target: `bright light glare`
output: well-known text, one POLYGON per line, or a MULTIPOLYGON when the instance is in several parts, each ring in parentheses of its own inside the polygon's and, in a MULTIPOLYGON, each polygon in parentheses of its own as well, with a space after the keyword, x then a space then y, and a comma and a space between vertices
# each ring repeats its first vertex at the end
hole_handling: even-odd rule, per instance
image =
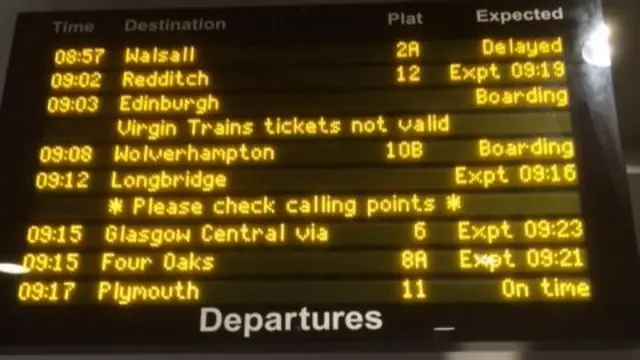
POLYGON ((433 330, 439 332, 446 332, 455 331, 456 328, 452 326, 442 326, 438 327, 434 327, 433 330))
POLYGON ((611 64, 611 47, 609 42, 610 34, 610 29, 605 23, 600 23, 589 36, 582 50, 583 59, 589 64, 598 67, 609 67, 611 64))
POLYGON ((0 263, 0 273, 4 273, 14 275, 26 274, 30 271, 29 268, 27 268, 21 265, 12 263, 0 263))

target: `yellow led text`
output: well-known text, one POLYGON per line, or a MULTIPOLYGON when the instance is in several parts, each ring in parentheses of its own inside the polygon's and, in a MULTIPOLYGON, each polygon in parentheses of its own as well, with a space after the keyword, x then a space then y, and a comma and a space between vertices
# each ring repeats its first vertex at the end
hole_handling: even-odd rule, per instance
POLYGON ((404 279, 401 284, 401 294, 403 301, 426 301, 427 297, 427 284, 425 280, 421 279, 404 279))
POLYGON ((395 54, 396 59, 421 58, 421 46, 420 42, 415 40, 410 41, 400 41, 396 42, 396 56, 395 54))
POLYGON ((315 118, 304 118, 293 116, 295 117, 268 117, 264 120, 263 125, 265 133, 271 136, 318 136, 337 135, 342 131, 340 119, 325 118, 323 116, 315 118))
POLYGON ((555 277, 551 278, 544 277, 539 283, 539 287, 544 298, 556 300, 569 299, 591 299, 591 288, 588 281, 580 279, 563 279, 555 277))
POLYGON ((414 271, 422 271, 427 270, 429 266, 428 255, 425 250, 405 250, 400 253, 400 261, 401 269, 406 272, 414 271))
POLYGON ((189 245, 192 241, 192 230, 187 227, 160 227, 150 226, 120 225, 110 224, 105 227, 103 239, 107 244, 117 246, 139 246, 143 245, 152 248, 158 248, 166 246, 172 246, 189 245))
POLYGON ((494 63, 487 65, 466 65, 458 63, 454 63, 449 66, 449 79, 453 82, 465 82, 481 84, 487 81, 495 81, 501 79, 500 68, 494 63))
POLYGON ((217 216, 268 216, 276 214, 276 200, 266 195, 264 196, 245 198, 234 198, 229 196, 222 198, 213 200, 211 209, 213 214, 217 216))
POLYGON ((56 72, 51 75, 50 85, 52 89, 97 89, 101 88, 103 76, 101 72, 94 71, 92 72, 56 72))
POLYGON ((124 63, 132 65, 157 65, 161 64, 174 65, 182 65, 195 63, 197 59, 197 49, 193 46, 182 46, 184 47, 172 48, 168 48, 154 47, 150 48, 132 47, 125 48, 124 53, 124 63))
POLYGON ((508 269, 512 269, 516 267, 511 250, 507 249, 503 250, 482 250, 462 249, 458 251, 459 268, 463 270, 476 270, 478 269, 487 271, 491 273, 508 269))
POLYGON ((84 238, 84 226, 77 224, 55 225, 41 224, 28 226, 26 236, 26 240, 29 245, 39 245, 54 246, 75 245, 80 244, 84 238))
POLYGON ((516 167, 506 167, 501 165, 495 166, 475 167, 458 166, 454 168, 455 185, 462 186, 490 188, 504 186, 508 184, 513 180, 518 183, 535 185, 562 184, 573 184, 577 183, 577 172, 575 164, 526 164, 516 167))
POLYGON ((181 96, 171 96, 162 94, 158 95, 120 95, 118 102, 118 108, 121 113, 160 113, 167 114, 171 113, 192 114, 202 115, 217 111, 219 110, 220 104, 219 99, 211 94, 196 96, 189 95, 181 96))
POLYGON ((204 206, 202 202, 198 200, 178 199, 159 199, 152 197, 134 197, 130 202, 130 215, 135 216, 164 217, 198 217, 204 215, 204 206))
POLYGON ((356 197, 347 197, 324 194, 299 197, 292 197, 285 200, 285 210, 287 214, 294 216, 312 216, 316 215, 329 216, 341 216, 345 218, 352 218, 358 215, 358 203, 356 197))
POLYGON ((226 189, 228 184, 228 179, 226 175, 221 173, 208 171, 198 170, 168 171, 163 170, 158 172, 146 173, 132 172, 112 171, 110 174, 110 189, 118 191, 143 191, 151 193, 166 191, 189 191, 193 190, 208 193, 219 190, 226 189))
POLYGON ((215 257, 209 254, 200 254, 192 252, 184 253, 180 253, 168 252, 162 256, 162 267, 165 272, 188 273, 204 273, 214 271, 215 263, 215 257))
POLYGON ((87 164, 92 162, 94 158, 94 150, 92 146, 86 145, 72 145, 68 146, 56 145, 45 145, 40 148, 38 157, 41 164, 61 164, 65 163, 70 164, 87 164))
POLYGON ((396 142, 392 141, 386 143, 385 148, 386 148, 385 155, 385 159, 392 161, 418 160, 422 158, 426 152, 425 146, 421 141, 417 140, 410 141, 400 141, 396 142))
MULTIPOLYGON (((137 196, 128 201, 122 200, 125 204, 128 203, 129 207, 128 214, 134 216, 163 217, 199 217, 204 216, 206 207, 203 201, 195 199, 175 198, 167 198, 143 197, 137 196)), ((244 216, 269 216, 276 214, 276 200, 268 196, 263 196, 255 198, 236 198, 229 196, 212 200, 210 208, 213 215, 225 217, 244 216)))
POLYGON ((591 287, 588 280, 582 279, 577 279, 550 277, 545 277, 538 280, 533 280, 532 282, 508 278, 501 281, 499 292, 503 298, 512 300, 529 299, 533 296, 532 293, 536 293, 538 298, 545 300, 553 300, 557 301, 570 300, 587 300, 591 298, 591 287))
POLYGON ((569 96, 567 88, 557 88, 537 86, 517 89, 498 89, 476 88, 474 94, 474 103, 479 106, 507 107, 528 106, 532 105, 539 106, 549 106, 559 108, 567 107, 569 103, 569 96))
MULTIPOLYGON (((152 197, 140 197, 138 196, 129 201, 130 207, 130 215, 135 216, 164 217, 199 217, 205 215, 205 206, 203 201, 194 199, 163 199, 152 197)), ((276 200, 268 196, 263 196, 252 198, 237 198, 226 196, 227 197, 212 200, 211 205, 211 213, 216 216, 226 217, 243 216, 271 216, 276 214, 276 200)), ((304 209, 305 202, 296 206, 292 206, 293 209, 304 209)))
POLYGON ((499 292, 502 297, 510 300, 527 299, 531 298, 531 290, 528 282, 514 279, 510 278, 506 278, 500 282, 500 287, 499 292))
POLYGON ((451 119, 449 114, 426 114, 422 116, 404 117, 398 117, 396 120, 396 127, 403 134, 409 135, 413 134, 417 135, 421 134, 440 133, 445 134, 451 132, 451 119))
POLYGON ((419 221, 412 224, 412 234, 414 239, 421 242, 428 238, 430 234, 430 232, 428 229, 427 223, 424 221, 419 221))
POLYGON ((458 185, 473 186, 478 185, 484 188, 492 187, 495 185, 504 184, 508 184, 510 181, 504 166, 500 165, 500 166, 485 167, 479 168, 471 168, 464 166, 458 166, 454 168, 455 178, 455 184, 458 185))
MULTIPOLYGON (((423 215, 435 213, 437 201, 435 196, 412 194, 377 195, 360 198, 353 196, 344 196, 328 194, 316 194, 307 196, 278 198, 265 195, 254 197, 235 197, 229 196, 211 199, 167 198, 137 196, 130 198, 110 198, 108 209, 112 215, 145 217, 198 217, 205 216, 210 209, 212 215, 217 217, 274 216, 282 212, 290 216, 298 217, 315 216, 325 216, 351 218, 362 216, 370 217, 396 215, 423 215)), ((461 205, 456 205, 458 201, 462 201, 459 195, 446 196, 447 209, 452 210, 459 210, 461 205)))
MULTIPOLYGON (((310 197, 294 198, 290 198, 286 199, 285 208, 287 214, 295 216, 303 215, 304 216, 340 216, 346 218, 353 218, 360 215, 358 198, 354 197, 344 197, 326 194, 318 194, 310 197)), ((364 213, 367 217, 382 216, 396 214, 424 214, 434 212, 436 199, 434 197, 422 196, 416 194, 408 195, 400 195, 394 194, 392 195, 375 196, 364 198, 364 213)))
POLYGON ((265 243, 270 244, 285 243, 287 235, 286 225, 283 223, 270 225, 251 225, 245 224, 233 225, 215 226, 212 224, 206 224, 200 227, 200 235, 201 241, 205 244, 252 244, 265 243))
POLYGON ((129 145, 115 145, 113 152, 113 161, 116 163, 143 164, 147 163, 156 164, 192 164, 199 163, 232 165, 239 162, 252 163, 274 162, 276 157, 276 151, 274 147, 267 145, 252 145, 244 144, 239 144, 215 146, 200 146, 192 144, 188 144, 179 146, 159 146, 141 145, 137 146, 129 145))
POLYGON ((67 303, 71 301, 76 289, 76 282, 68 281, 25 281, 20 283, 18 290, 18 301, 26 303, 67 303))
POLYGON ((199 286, 195 283, 191 281, 184 281, 180 280, 178 281, 163 283, 140 283, 116 281, 99 281, 97 288, 97 301, 102 302, 115 303, 121 305, 128 305, 136 303, 164 303, 187 302, 192 302, 200 300, 201 296, 201 291, 199 286))
POLYGON ((495 63, 483 64, 471 64, 453 63, 449 65, 449 80, 454 83, 461 83, 482 84, 492 82, 497 82, 503 79, 503 72, 509 80, 558 80, 565 79, 566 75, 566 66, 563 60, 557 60, 555 61, 518 61, 507 64, 499 65, 495 63))
POLYGON ((214 268, 215 261, 214 256, 207 254, 200 254, 192 252, 184 253, 179 253, 169 252, 159 255, 146 255, 106 252, 101 254, 100 259, 100 271, 106 273, 120 273, 124 274, 141 273, 148 273, 152 270, 161 270, 167 273, 204 273, 211 272, 214 268), (155 262, 158 262, 158 266, 154 269, 155 262))
POLYGON ((284 223, 269 225, 261 225, 243 224, 235 225, 215 226, 211 224, 205 224, 200 229, 200 237, 203 243, 208 244, 257 244, 261 243, 272 244, 281 244, 286 242, 291 235, 297 242, 307 244, 315 244, 328 243, 330 236, 329 227, 322 225, 311 222, 311 223, 295 225, 288 225, 284 223))
POLYGON ((96 113, 100 110, 101 98, 97 96, 50 96, 46 102, 47 112, 50 114, 89 114, 96 113))
MULTIPOLYGON (((451 118, 449 114, 427 114, 421 115, 387 118, 383 116, 363 117, 356 117, 345 119, 322 117, 313 118, 291 117, 268 117, 261 123, 264 135, 276 137, 297 136, 333 136, 340 135, 343 131, 343 121, 348 123, 348 130, 350 134, 363 136, 388 134, 392 129, 402 134, 412 135, 431 134, 445 134, 451 132, 451 118)), ((188 136, 198 138, 251 137, 255 132, 257 122, 250 120, 233 120, 229 118, 217 120, 198 118, 188 118, 185 125, 188 136)), ((143 120, 132 118, 117 119, 117 135, 122 138, 140 139, 154 141, 179 137, 181 124, 176 121, 163 119, 153 120, 143 120)))
POLYGON ((35 188, 39 191, 84 191, 89 189, 91 177, 89 172, 85 171, 74 172, 70 171, 60 172, 62 171, 41 171, 36 174, 35 181, 35 188))
POLYGON ((557 139, 538 137, 540 138, 521 140, 510 140, 480 139, 477 143, 477 150, 480 158, 489 159, 529 158, 553 158, 572 159, 574 156, 574 144, 572 140, 568 139, 557 139))
POLYGON ((393 195, 378 196, 374 196, 366 198, 366 216, 369 217, 381 216, 395 214, 416 214, 428 214, 433 213, 436 209, 436 201, 435 197, 419 195, 417 194, 405 195, 391 194, 393 195))
POLYGON ((288 117, 267 117, 263 124, 264 133, 271 136, 334 136, 343 133, 343 121, 348 122, 348 130, 350 134, 363 136, 374 135, 384 135, 389 133, 389 125, 395 126, 398 131, 404 134, 450 133, 450 116, 446 114, 426 114, 407 117, 394 117, 392 121, 382 115, 374 116, 353 117, 348 119, 330 118, 322 116, 316 118, 288 117))
MULTIPOLYGON (((356 198, 350 198, 328 195, 315 195, 308 197, 294 197, 284 199, 284 208, 287 214, 297 216, 310 216, 319 215, 342 216, 347 218, 354 217, 357 212, 357 205, 356 198)), ((135 216, 166 217, 199 217, 205 215, 205 206, 202 200, 178 198, 169 199, 150 197, 135 197, 128 201, 130 209, 129 214, 135 216)), ((210 206, 211 214, 218 217, 271 216, 278 214, 278 204, 275 198, 264 196, 242 198, 229 196, 213 199, 210 206)))
POLYGON ((505 241, 512 240, 514 236, 511 225, 508 221, 504 220, 503 221, 489 222, 483 222, 461 221, 457 222, 457 238, 462 242, 484 243, 491 244, 497 241, 505 241))
POLYGON ((529 219, 524 222, 522 228, 523 235, 526 239, 535 240, 545 240, 554 239, 574 241, 575 240, 583 240, 585 231, 583 220, 576 218, 566 218, 564 219, 529 219))
POLYGON ((217 121, 210 121, 197 118, 189 118, 187 122, 189 129, 189 136, 196 138, 219 137, 250 137, 254 132, 254 122, 250 121, 234 121, 228 118, 217 121))
POLYGON ((135 119, 118 119, 116 123, 116 129, 117 133, 120 138, 142 139, 152 141, 174 138, 178 136, 178 125, 175 121, 163 120, 165 119, 147 121, 143 121, 135 119))
POLYGON ((545 39, 529 40, 513 38, 509 38, 505 40, 501 40, 486 38, 481 40, 481 52, 483 56, 492 57, 513 57, 542 58, 540 57, 562 55, 564 51, 563 46, 563 40, 560 36, 553 39, 545 39))
POLYGON ((29 269, 31 273, 53 273, 57 274, 70 273, 76 273, 80 268, 80 262, 81 258, 79 253, 27 253, 23 255, 22 264, 25 268, 29 269))
POLYGON ((72 49, 74 48, 66 49, 56 49, 54 53, 54 63, 58 66, 93 66, 102 64, 105 58, 107 53, 104 48, 86 48, 72 49))
POLYGON ((153 257, 149 255, 136 255, 118 254, 111 252, 107 252, 100 255, 100 268, 101 272, 130 273, 144 273, 153 265, 153 257))
POLYGON ((195 227, 166 227, 138 225, 110 224, 104 228, 103 240, 111 246, 160 248, 163 247, 188 246, 198 241, 206 245, 251 245, 268 244, 272 245, 283 244, 291 239, 299 243, 312 245, 327 243, 330 238, 329 226, 311 222, 293 225, 283 223, 269 224, 250 224, 244 223, 231 225, 205 224, 195 227))
POLYGON ((497 82, 503 79, 503 72, 507 79, 516 80, 558 80, 565 79, 566 75, 566 66, 563 60, 557 60, 553 61, 518 61, 507 64, 499 65, 495 63, 481 64, 471 64, 453 63, 449 65, 449 80, 454 83, 463 83, 482 84, 490 82, 497 82))
POLYGON ((124 89, 153 89, 160 88, 164 89, 171 88, 202 88, 210 86, 210 78, 208 74, 201 70, 194 70, 190 71, 184 70, 165 70, 163 71, 142 72, 124 71, 121 78, 121 87, 124 89))
POLYGON ((410 65, 400 65, 396 67, 396 83, 403 84, 414 84, 419 83, 422 79, 422 68, 416 64, 410 65))

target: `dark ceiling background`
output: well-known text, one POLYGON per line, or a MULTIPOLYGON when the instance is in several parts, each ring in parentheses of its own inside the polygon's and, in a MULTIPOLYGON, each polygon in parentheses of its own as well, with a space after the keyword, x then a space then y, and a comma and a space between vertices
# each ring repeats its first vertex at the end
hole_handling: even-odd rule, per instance
POLYGON ((612 31, 613 62, 612 69, 615 96, 622 142, 623 147, 628 163, 635 165, 640 164, 640 51, 640 0, 603 0, 603 7, 606 20, 612 31))

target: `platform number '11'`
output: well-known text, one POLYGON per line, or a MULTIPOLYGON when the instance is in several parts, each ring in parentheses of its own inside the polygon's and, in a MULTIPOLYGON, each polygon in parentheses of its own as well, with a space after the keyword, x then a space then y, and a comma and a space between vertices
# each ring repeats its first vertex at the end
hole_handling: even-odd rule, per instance
POLYGON ((408 301, 415 301, 426 300, 427 297, 426 292, 426 285, 424 279, 404 279, 402 282, 402 296, 403 300, 408 301))
POLYGON ((411 64, 402 64, 397 66, 395 75, 396 83, 403 84, 413 84, 421 82, 421 68, 419 64, 414 62, 418 62, 422 55, 422 46, 420 42, 415 40, 409 41, 397 41, 395 47, 395 57, 398 62, 410 61, 415 63, 411 64))

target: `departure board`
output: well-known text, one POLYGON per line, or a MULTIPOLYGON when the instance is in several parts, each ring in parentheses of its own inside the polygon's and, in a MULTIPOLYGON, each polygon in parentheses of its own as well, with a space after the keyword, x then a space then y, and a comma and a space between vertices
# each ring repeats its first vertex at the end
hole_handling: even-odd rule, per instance
POLYGON ((601 19, 599 7, 590 2, 494 2, 432 2, 169 10, 24 13, 18 18, 2 105, 3 191, 4 214, 0 261, 19 263, 30 272, 0 277, 2 299, 1 342, 6 349, 70 348, 217 351, 376 349, 427 349, 436 340, 537 340, 615 337, 631 335, 637 303, 637 252, 607 68, 597 68, 582 59, 588 36, 601 19))

